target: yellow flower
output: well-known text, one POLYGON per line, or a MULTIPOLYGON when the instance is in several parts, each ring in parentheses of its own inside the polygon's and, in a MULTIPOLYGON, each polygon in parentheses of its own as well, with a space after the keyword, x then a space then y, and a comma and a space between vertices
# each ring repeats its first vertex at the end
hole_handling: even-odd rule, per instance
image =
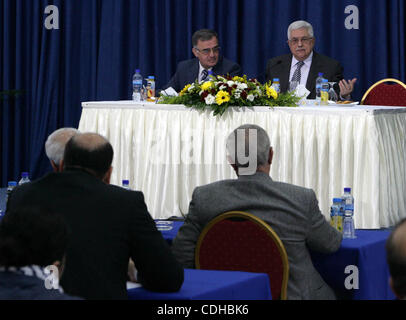
POLYGON ((192 84, 187 84, 181 91, 179 94, 181 96, 185 94, 191 85, 192 84))
POLYGON ((207 81, 205 82, 201 85, 201 89, 205 91, 209 90, 211 87, 212 89, 213 83, 212 81, 207 81))
POLYGON ((228 102, 230 100, 230 96, 228 92, 221 90, 216 94, 216 102, 219 106, 220 105, 225 102, 228 102))
POLYGON ((278 95, 276 91, 273 87, 268 87, 270 86, 266 85, 266 93, 269 99, 271 96, 272 98, 277 99, 278 95))
POLYGON ((233 81, 244 82, 246 81, 241 77, 237 76, 236 77, 235 75, 232 79, 233 81))

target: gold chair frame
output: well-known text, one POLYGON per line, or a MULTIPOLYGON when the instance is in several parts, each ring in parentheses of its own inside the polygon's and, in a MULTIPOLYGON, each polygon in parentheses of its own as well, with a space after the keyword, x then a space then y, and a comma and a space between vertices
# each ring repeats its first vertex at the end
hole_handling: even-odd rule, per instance
POLYGON ((405 85, 402 81, 392 78, 385 78, 387 79, 383 79, 373 84, 366 92, 363 96, 361 100, 361 105, 364 105, 364 102, 369 93, 377 86, 382 83, 387 82, 394 82, 400 85, 405 89, 406 89, 406 83, 405 85))
POLYGON ((205 227, 199 237, 196 248, 195 253, 195 264, 197 269, 200 269, 200 248, 203 241, 206 235, 211 228, 217 223, 223 220, 231 218, 240 218, 252 221, 253 222, 258 225, 265 230, 268 236, 273 240, 277 247, 282 260, 283 268, 283 272, 281 292, 280 300, 287 300, 287 286, 289 274, 289 266, 288 257, 284 246, 282 242, 279 237, 271 227, 261 219, 247 212, 239 211, 229 211, 218 216, 210 221, 205 227))

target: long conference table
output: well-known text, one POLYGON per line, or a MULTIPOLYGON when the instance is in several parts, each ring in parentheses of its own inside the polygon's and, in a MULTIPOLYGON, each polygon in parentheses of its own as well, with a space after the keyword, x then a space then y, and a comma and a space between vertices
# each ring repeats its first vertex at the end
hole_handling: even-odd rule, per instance
POLYGON ((313 189, 316 193, 321 211, 328 218, 332 198, 342 195, 344 187, 351 187, 355 200, 355 228, 372 229, 392 226, 406 215, 406 107, 354 106, 333 105, 325 106, 304 105, 296 108, 274 107, 231 108, 222 116, 214 117, 210 111, 196 111, 181 105, 162 105, 151 103, 135 103, 131 101, 106 101, 102 102, 83 102, 79 130, 89 132, 96 132, 108 138, 114 149, 113 170, 111 182, 120 186, 123 179, 129 179, 131 188, 143 191, 149 211, 154 219, 164 219, 174 215, 181 216, 187 212, 192 193, 195 187, 224 179, 237 178, 226 159, 225 140, 229 133, 241 124, 252 123, 261 126, 268 132, 274 152, 274 156, 270 174, 273 179, 313 189))

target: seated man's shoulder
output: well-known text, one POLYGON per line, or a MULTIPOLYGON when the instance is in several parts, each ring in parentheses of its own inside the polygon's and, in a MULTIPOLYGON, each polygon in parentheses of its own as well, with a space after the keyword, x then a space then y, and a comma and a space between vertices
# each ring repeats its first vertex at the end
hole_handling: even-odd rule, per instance
POLYGON ((324 63, 331 64, 339 64, 341 63, 337 60, 328 56, 318 53, 314 53, 318 60, 324 63))
POLYGON ((294 196, 298 198, 302 197, 306 197, 304 198, 310 197, 314 195, 314 191, 311 189, 296 185, 283 182, 276 182, 277 186, 278 189, 289 194, 296 195, 294 196))
POLYGON ((291 54, 285 54, 281 55, 269 58, 267 63, 268 65, 273 64, 277 62, 281 61, 281 62, 290 58, 291 58, 291 54))
POLYGON ((189 68, 193 66, 197 63, 197 59, 196 58, 192 58, 192 59, 183 60, 179 62, 177 68, 180 69, 189 68))

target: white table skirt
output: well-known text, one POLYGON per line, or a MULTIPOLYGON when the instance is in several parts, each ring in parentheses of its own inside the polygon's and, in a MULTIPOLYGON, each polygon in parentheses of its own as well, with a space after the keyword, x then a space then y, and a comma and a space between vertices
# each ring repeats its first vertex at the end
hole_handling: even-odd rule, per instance
POLYGON ((112 184, 121 185, 121 179, 129 179, 131 188, 143 191, 149 211, 154 218, 166 218, 187 213, 194 187, 225 179, 236 178, 235 173, 227 162, 225 154, 225 139, 232 130, 242 124, 253 123, 263 127, 268 133, 275 152, 270 174, 272 179, 311 188, 316 192, 322 213, 328 218, 332 198, 341 196, 344 187, 351 187, 355 200, 355 224, 357 228, 378 228, 392 226, 406 215, 406 141, 406 108, 387 107, 343 106, 304 106, 296 108, 281 108, 255 107, 229 110, 221 117, 213 117, 210 111, 197 111, 177 105, 136 104, 130 101, 84 102, 79 127, 80 131, 97 132, 108 138, 114 149, 112 184))

